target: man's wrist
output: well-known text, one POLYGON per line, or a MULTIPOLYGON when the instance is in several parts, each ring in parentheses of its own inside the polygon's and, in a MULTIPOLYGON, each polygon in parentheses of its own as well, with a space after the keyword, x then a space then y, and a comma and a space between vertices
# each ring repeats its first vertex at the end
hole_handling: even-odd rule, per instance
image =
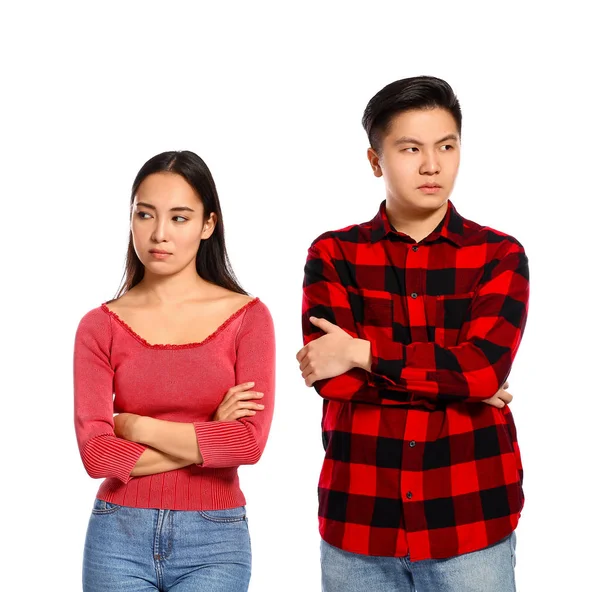
POLYGON ((370 371, 372 363, 371 345, 370 341, 357 338, 353 338, 350 350, 350 358, 353 367, 361 368, 367 371, 370 371))

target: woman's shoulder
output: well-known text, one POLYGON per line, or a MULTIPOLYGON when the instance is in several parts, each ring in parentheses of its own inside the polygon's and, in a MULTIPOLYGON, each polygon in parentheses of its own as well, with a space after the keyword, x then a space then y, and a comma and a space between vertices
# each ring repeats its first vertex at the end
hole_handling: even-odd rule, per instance
POLYGON ((111 326, 108 312, 103 303, 91 309, 86 312, 81 316, 76 329, 76 338, 79 340, 89 338, 96 340, 103 340, 111 337, 111 326))
POLYGON ((242 324, 246 327, 260 327, 265 328, 273 325, 272 317, 269 308, 261 298, 257 296, 253 296, 248 298, 239 311, 241 313, 243 313, 242 320, 242 324))

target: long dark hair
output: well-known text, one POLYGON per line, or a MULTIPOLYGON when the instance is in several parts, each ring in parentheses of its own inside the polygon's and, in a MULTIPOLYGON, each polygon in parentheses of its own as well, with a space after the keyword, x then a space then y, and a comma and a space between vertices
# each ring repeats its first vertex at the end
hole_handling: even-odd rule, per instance
MULTIPOLYGON (((157 155, 148 160, 139 171, 132 185, 130 207, 130 216, 135 197, 140 185, 149 175, 160 172, 169 172, 181 175, 196 192, 202 202, 205 220, 214 212, 217 219, 213 234, 207 239, 201 241, 196 257, 196 268, 198 275, 207 281, 240 294, 248 294, 239 284, 233 271, 226 251, 222 213, 216 187, 210 171, 205 162, 196 154, 190 151, 169 151, 157 155)), ((144 275, 145 268, 135 252, 131 230, 130 231, 124 274, 115 299, 123 295, 141 281, 144 275)))

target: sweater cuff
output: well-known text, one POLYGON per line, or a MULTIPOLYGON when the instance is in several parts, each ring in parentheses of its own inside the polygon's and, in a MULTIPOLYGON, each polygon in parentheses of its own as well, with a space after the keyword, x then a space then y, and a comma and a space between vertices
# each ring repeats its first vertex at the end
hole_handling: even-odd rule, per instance
POLYGON ((260 456, 261 452, 250 430, 240 421, 222 421, 194 422, 198 446, 203 459, 202 468, 223 468, 256 462, 260 456))
POLYGON ((128 441, 110 434, 104 434, 93 438, 88 442, 83 453, 83 460, 88 474, 94 478, 115 477, 126 485, 131 479, 131 473, 146 447, 138 443, 128 441))

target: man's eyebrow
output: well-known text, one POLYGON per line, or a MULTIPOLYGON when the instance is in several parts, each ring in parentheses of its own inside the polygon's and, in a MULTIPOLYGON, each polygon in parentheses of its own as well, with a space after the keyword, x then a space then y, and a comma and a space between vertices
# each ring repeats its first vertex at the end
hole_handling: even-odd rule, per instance
MULTIPOLYGON (((423 146, 423 143, 421 141, 411 137, 403 136, 394 141, 394 145, 407 144, 414 144, 419 146, 423 146)), ((435 143, 438 144, 450 140, 458 141, 458 136, 453 133, 448 134, 435 143)))
MULTIPOLYGON (((172 211, 185 211, 194 212, 194 210, 193 209, 186 206, 177 206, 179 207, 174 207, 169 210, 172 211)), ((144 202, 137 202, 136 206, 140 207, 140 206, 148 208, 156 211, 156 207, 154 205, 144 202)))

